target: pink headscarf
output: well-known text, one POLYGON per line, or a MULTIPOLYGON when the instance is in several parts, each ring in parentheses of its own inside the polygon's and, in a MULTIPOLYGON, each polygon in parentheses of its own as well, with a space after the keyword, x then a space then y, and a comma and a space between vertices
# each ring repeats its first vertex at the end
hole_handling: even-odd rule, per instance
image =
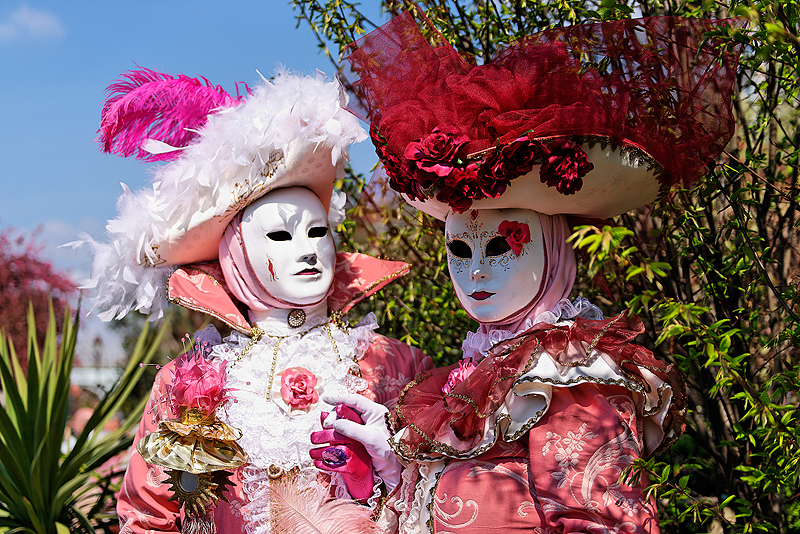
POLYGON ((546 215, 539 213, 539 218, 542 228, 545 259, 545 272, 538 293, 528 305, 506 318, 500 323, 481 323, 479 331, 486 334, 493 330, 500 329, 515 332, 523 327, 527 319, 534 321, 539 314, 553 309, 557 303, 568 296, 573 286, 576 277, 577 267, 574 251, 567 239, 571 233, 565 215, 546 215))
POLYGON ((254 273, 241 235, 241 223, 244 209, 235 215, 226 228, 219 246, 219 262, 225 277, 225 281, 229 290, 235 298, 254 311, 265 311, 275 308, 285 309, 296 308, 306 308, 317 305, 328 297, 333 290, 333 283, 327 293, 319 301, 309 304, 301 305, 282 300, 270 294, 254 273))

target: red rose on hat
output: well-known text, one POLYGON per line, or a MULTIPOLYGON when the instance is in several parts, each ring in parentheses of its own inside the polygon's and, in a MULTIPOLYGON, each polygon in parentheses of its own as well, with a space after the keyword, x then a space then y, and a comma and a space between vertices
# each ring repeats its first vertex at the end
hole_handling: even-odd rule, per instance
POLYGON ((478 167, 476 163, 472 163, 463 168, 456 167, 452 171, 445 179, 441 188, 436 197, 439 201, 447 203, 455 212, 462 213, 470 207, 474 199, 482 198, 482 193, 479 182, 478 167))
POLYGON ((549 146, 550 154, 545 160, 540 169, 541 182, 557 189, 562 194, 566 195, 573 194, 581 189, 583 184, 582 178, 595 167, 588 159, 586 154, 578 144, 568 140, 553 143, 549 146))
POLYGON ((530 139, 526 136, 518 139, 503 148, 500 152, 507 175, 512 179, 530 172, 534 166, 549 156, 549 151, 541 141, 530 139))
POLYGON ((429 181, 430 185, 422 185, 423 188, 427 188, 435 182, 438 178, 446 176, 453 170, 461 151, 469 140, 467 136, 453 129, 445 127, 436 127, 431 133, 422 138, 407 145, 404 152, 404 157, 412 162, 419 172, 417 173, 421 182, 429 181), (425 174, 433 175, 426 177, 425 174))

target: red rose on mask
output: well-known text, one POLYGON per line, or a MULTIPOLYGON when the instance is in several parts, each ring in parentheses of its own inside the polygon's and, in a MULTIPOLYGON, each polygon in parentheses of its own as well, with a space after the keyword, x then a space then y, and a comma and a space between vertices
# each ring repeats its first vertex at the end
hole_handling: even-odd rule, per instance
POLYGON ((527 224, 513 221, 502 221, 499 226, 498 231, 500 235, 506 238, 506 241, 517 256, 521 254, 524 244, 530 242, 530 231, 527 224))
POLYGON ((319 396, 316 390, 317 380, 316 376, 310 371, 301 367, 294 367, 285 370, 281 374, 281 395, 283 399, 291 409, 303 410, 318 402, 319 396))

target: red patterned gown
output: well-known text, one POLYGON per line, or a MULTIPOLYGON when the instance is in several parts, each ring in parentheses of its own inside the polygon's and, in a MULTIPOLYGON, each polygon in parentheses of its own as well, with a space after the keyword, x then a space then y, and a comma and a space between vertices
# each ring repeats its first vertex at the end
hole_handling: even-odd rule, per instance
POLYGON ((677 369, 653 358, 652 354, 632 340, 643 328, 638 319, 621 315, 604 322, 584 319, 552 325, 541 323, 521 334, 495 345, 474 371, 445 395, 442 390, 453 368, 438 369, 420 376, 403 392, 396 408, 395 423, 403 429, 393 437, 393 449, 411 465, 403 473, 403 481, 390 500, 390 512, 384 519, 390 529, 405 533, 427 532, 469 534, 492 532, 580 533, 659 533, 654 501, 645 497, 646 477, 632 487, 619 477, 634 460, 654 453, 679 437, 683 419, 683 382, 677 369))

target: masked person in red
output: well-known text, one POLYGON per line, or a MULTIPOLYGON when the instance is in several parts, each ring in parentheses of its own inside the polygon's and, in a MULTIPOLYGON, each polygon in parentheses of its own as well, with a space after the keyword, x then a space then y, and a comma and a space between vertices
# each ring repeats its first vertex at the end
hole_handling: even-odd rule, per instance
MULTIPOLYGON (((404 390, 394 411, 389 446, 405 466, 400 485, 391 497, 383 520, 387 530, 404 533, 567 532, 658 533, 656 503, 646 496, 646 476, 633 484, 620 477, 637 458, 647 458, 668 446, 681 435, 686 410, 681 372, 633 341, 644 330, 641 321, 624 310, 608 319, 589 301, 571 295, 577 269, 567 216, 603 219, 643 206, 663 196, 676 182, 691 183, 722 150, 732 135, 731 94, 737 61, 708 42, 700 49, 704 33, 729 22, 660 18, 616 21, 549 30, 508 45, 481 66, 460 55, 423 18, 419 24, 407 12, 353 44, 348 60, 354 77, 350 83, 371 125, 371 135, 391 187, 413 206, 444 221, 448 267, 460 304, 481 326, 463 341, 463 359, 456 365, 420 375, 404 390)), ((346 421, 328 421, 337 431, 363 440, 374 451, 379 429, 346 421)))

